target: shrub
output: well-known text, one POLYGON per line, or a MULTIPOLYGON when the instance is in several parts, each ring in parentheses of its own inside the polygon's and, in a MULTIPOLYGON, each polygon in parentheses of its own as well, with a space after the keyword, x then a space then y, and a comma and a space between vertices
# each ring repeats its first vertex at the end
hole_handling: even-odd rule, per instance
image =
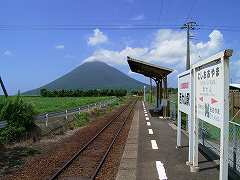
POLYGON ((80 114, 76 114, 74 117, 74 121, 75 127, 80 127, 86 125, 89 121, 89 114, 86 112, 81 112, 80 114))
POLYGON ((35 113, 33 106, 23 101, 20 96, 18 96, 14 99, 10 99, 4 100, 4 101, 0 106, 0 120, 6 120, 7 122, 7 127, 3 129, 0 129, 0 142, 10 142, 14 140, 19 137, 23 136, 25 132, 30 132, 34 124, 33 117, 35 113))
POLYGON ((53 90, 41 89, 40 91, 40 95, 43 97, 84 97, 88 96, 91 97, 108 96, 115 96, 119 97, 126 96, 127 94, 127 90, 121 89, 114 89, 116 90, 110 89, 112 90, 106 89, 94 89, 86 90, 84 91, 79 89, 75 90, 63 90, 65 89, 59 90, 53 90))

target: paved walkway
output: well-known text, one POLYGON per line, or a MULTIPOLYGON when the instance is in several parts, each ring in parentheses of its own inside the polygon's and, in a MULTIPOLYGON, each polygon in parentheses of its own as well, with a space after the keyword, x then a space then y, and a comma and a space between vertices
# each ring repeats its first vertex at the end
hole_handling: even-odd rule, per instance
POLYGON ((137 141, 138 145, 133 147, 133 145, 129 152, 129 146, 127 142, 118 175, 116 180, 131 180, 135 179, 140 180, 156 180, 158 179, 163 180, 167 179, 172 180, 218 180, 219 172, 215 163, 214 162, 210 162, 203 156, 199 153, 199 160, 200 172, 196 173, 191 173, 188 166, 186 164, 188 153, 188 146, 187 148, 188 141, 187 136, 183 135, 182 140, 186 146, 180 149, 176 149, 176 130, 171 122, 167 120, 158 118, 154 118, 150 116, 147 106, 145 112, 142 102, 139 102, 136 109, 132 127, 136 133, 135 126, 139 127, 138 135, 130 132, 128 138, 132 139, 131 136, 133 135, 137 141), (127 154, 132 155, 135 147, 136 152, 132 158, 126 158, 127 154), (137 119, 140 122, 136 123, 137 119))

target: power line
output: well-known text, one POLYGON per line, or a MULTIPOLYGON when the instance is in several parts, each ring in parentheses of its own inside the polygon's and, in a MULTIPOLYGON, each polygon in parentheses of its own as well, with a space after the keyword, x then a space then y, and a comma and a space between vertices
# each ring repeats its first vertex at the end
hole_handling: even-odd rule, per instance
POLYGON ((90 30, 98 28, 108 30, 128 30, 155 29, 177 29, 181 26, 177 25, 152 25, 148 24, 142 25, 135 24, 133 25, 129 24, 125 25, 127 24, 119 25, 121 24, 111 25, 106 25, 102 24, 98 25, 97 24, 95 25, 0 25, 0 30, 4 31, 15 30, 58 30, 90 30))
MULTIPOLYGON (((73 31, 88 30, 92 30, 98 28, 105 30, 145 30, 164 29, 177 29, 181 28, 181 25, 177 25, 151 24, 88 24, 84 25, 76 24, 66 24, 46 25, 8 25, 0 24, 0 31, 29 31, 27 30, 34 31, 53 31, 57 30, 64 31, 73 31)), ((240 26, 234 26, 218 25, 212 26, 214 25, 199 25, 200 28, 201 26, 201 30, 212 30, 217 29, 222 31, 239 32, 240 32, 240 26)))

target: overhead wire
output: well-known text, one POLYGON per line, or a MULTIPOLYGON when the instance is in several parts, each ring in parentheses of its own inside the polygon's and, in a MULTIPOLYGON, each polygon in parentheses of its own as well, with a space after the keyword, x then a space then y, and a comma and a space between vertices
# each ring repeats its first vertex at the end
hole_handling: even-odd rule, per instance
MULTIPOLYGON (((68 31, 87 30, 92 30, 98 28, 104 30, 145 30, 164 29, 181 29, 179 28, 183 26, 182 25, 172 24, 124 24, 89 24, 85 25, 77 24, 66 24, 46 25, 8 25, 0 24, 0 31, 23 31, 34 30, 47 31, 47 30, 51 31, 58 30, 68 31)), ((222 31, 239 32, 240 32, 240 26, 219 25, 199 25, 201 31, 202 30, 212 30, 217 29, 222 31)))

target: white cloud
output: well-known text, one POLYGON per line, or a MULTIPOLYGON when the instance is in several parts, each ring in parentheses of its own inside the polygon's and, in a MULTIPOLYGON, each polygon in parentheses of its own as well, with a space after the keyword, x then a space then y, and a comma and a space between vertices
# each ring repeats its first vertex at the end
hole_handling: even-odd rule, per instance
POLYGON ((60 50, 65 48, 66 47, 62 44, 58 44, 60 45, 56 45, 55 48, 60 50))
POLYGON ((5 51, 4 51, 3 55, 6 56, 12 56, 13 55, 11 51, 7 50, 5 51))
POLYGON ((131 20, 136 21, 140 21, 145 19, 145 18, 144 14, 140 14, 140 15, 135 16, 131 18, 131 20))
MULTIPOLYGON (((186 51, 186 32, 182 31, 178 31, 166 29, 160 29, 155 35, 152 41, 148 46, 144 47, 131 47, 127 46, 121 50, 117 51, 106 49, 100 49, 96 50, 93 54, 83 61, 102 61, 107 63, 111 65, 127 65, 126 57, 129 56, 142 59, 148 62, 158 64, 164 66, 170 67, 180 72, 185 69, 186 51)), ((216 52, 220 50, 223 44, 223 36, 221 32, 217 30, 213 30, 209 35, 209 40, 205 42, 191 43, 191 58, 192 62, 196 62, 200 58, 198 57, 204 58, 211 55, 216 52)))
POLYGON ((146 48, 135 48, 127 47, 120 51, 116 51, 104 49, 101 49, 96 51, 89 57, 84 60, 84 62, 89 61, 102 61, 112 65, 119 64, 117 65, 122 65, 127 64, 126 59, 127 56, 140 57, 142 57, 146 52, 147 54, 148 49, 146 48))
POLYGON ((98 44, 106 43, 108 41, 108 37, 102 32, 98 29, 95 29, 94 32, 93 36, 90 36, 88 39, 88 44, 92 46, 94 46, 98 44))

